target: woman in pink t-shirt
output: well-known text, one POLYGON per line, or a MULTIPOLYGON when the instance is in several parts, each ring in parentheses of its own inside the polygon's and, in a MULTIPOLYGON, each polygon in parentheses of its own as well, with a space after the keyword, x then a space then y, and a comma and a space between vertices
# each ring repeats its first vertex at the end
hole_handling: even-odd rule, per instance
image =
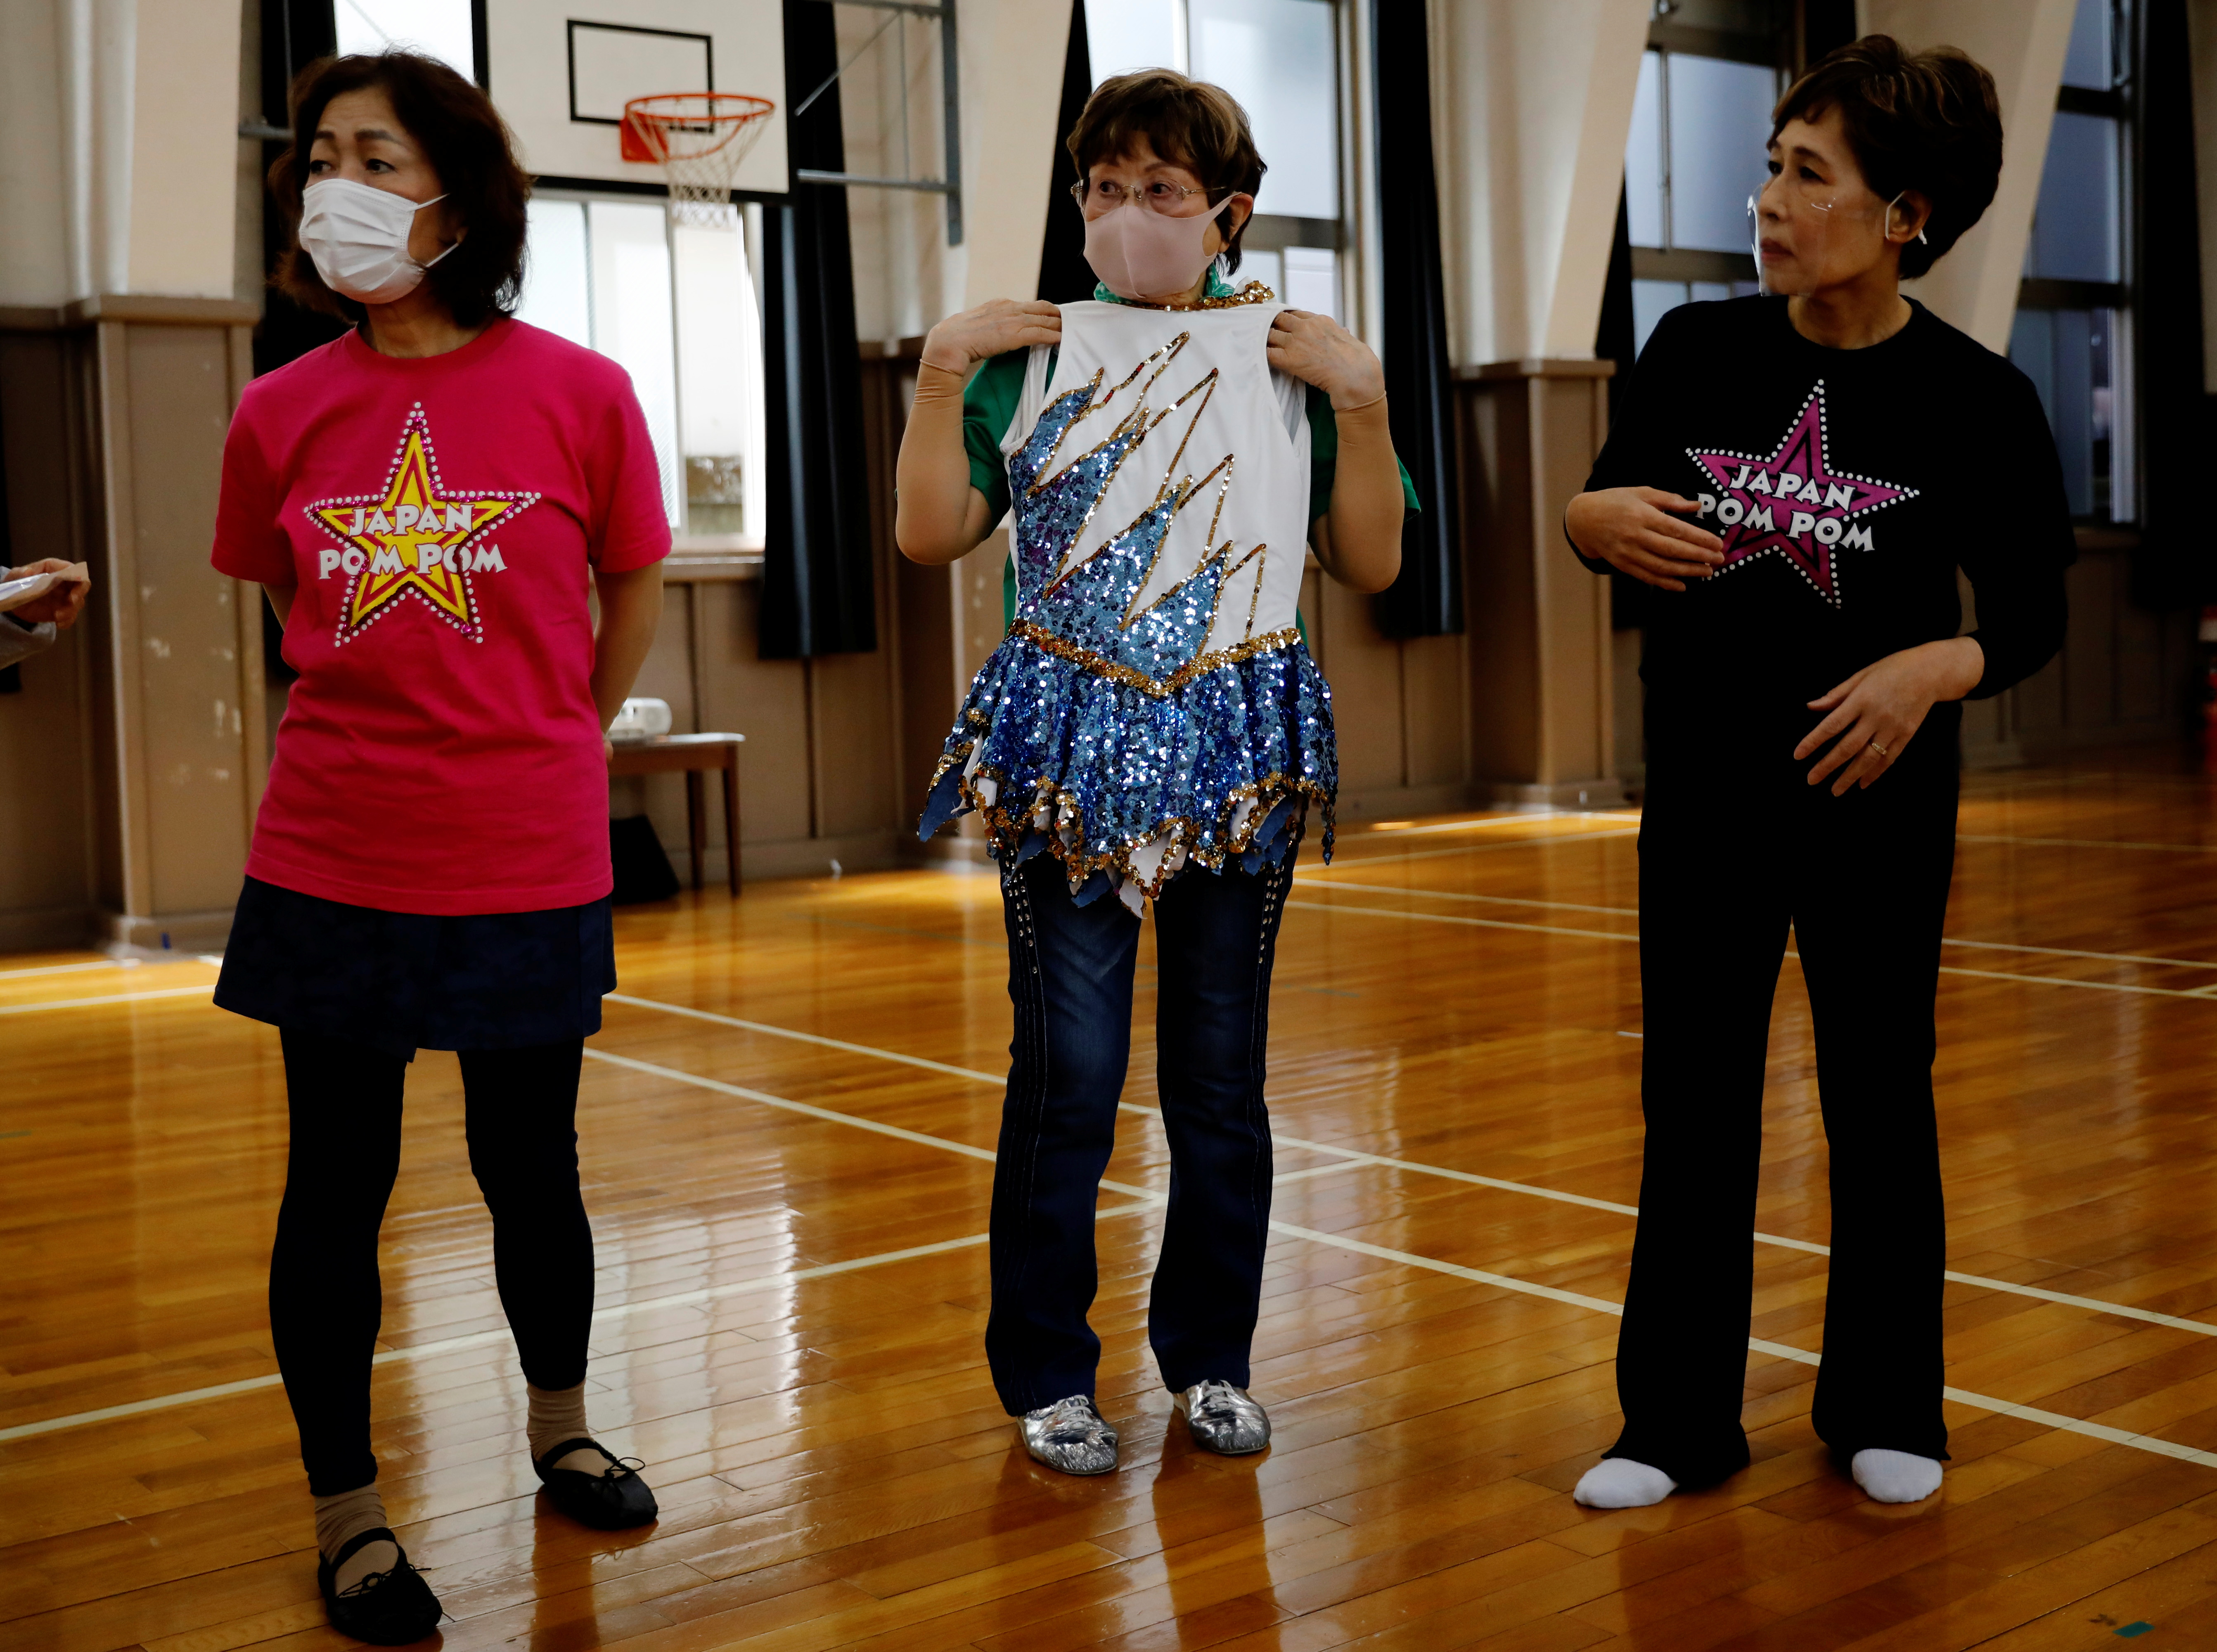
POLYGON ((627 374, 605 358, 509 317, 521 279, 528 184, 484 92, 434 59, 392 51, 318 64, 293 89, 293 145, 271 170, 272 190, 300 225, 278 282, 293 298, 355 322, 354 330, 248 386, 227 439, 213 564, 263 586, 285 627, 284 659, 296 670, 215 1002, 281 1028, 290 1106, 291 1150, 270 1273, 272 1333, 316 1503, 320 1584, 335 1625, 365 1640, 398 1645, 431 1632, 440 1608, 386 1526, 369 1438, 369 1372, 381 1316, 377 1235, 398 1168, 404 1069, 418 1046, 460 1051, 472 1167, 494 1217, 496 1279, 527 1378, 533 1467, 558 1510, 604 1530, 645 1523, 657 1511, 645 1481, 590 1435, 582 1401, 593 1291, 592 1237, 580 1195, 574 1119, 583 1045, 614 982, 603 730, 627 695, 656 631, 670 533, 657 459, 627 374))

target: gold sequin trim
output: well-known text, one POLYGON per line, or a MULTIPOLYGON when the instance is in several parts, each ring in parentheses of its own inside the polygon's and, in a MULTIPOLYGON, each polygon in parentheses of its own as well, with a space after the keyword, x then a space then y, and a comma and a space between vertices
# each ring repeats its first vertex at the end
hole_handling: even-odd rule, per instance
MULTIPOLYGON (((1189 866, 1215 870, 1249 850, 1256 835, 1287 797, 1301 798, 1302 817, 1287 826, 1297 836, 1305 832, 1306 809, 1312 803, 1321 809, 1328 842, 1335 823, 1333 792, 1316 782, 1278 772, 1235 789, 1227 798, 1215 826, 1222 835, 1217 848, 1198 847, 1203 823, 1186 817, 1173 817, 1158 823, 1145 836, 1124 843, 1090 847, 1083 810, 1075 797, 1046 777, 1027 790, 1019 788, 1020 805, 1010 806, 1010 786, 1000 772, 981 765, 973 774, 958 776, 958 787, 1004 856, 1014 856, 1028 832, 1044 838, 1046 851, 1062 861, 1073 895, 1095 872, 1106 872, 1121 883, 1133 884, 1146 899, 1156 899, 1170 879, 1189 866), (1141 880, 1132 867, 1132 856, 1170 833, 1152 878, 1141 880), (1232 833, 1229 824, 1240 803, 1251 798, 1256 801, 1240 830, 1232 833), (994 782, 996 799, 988 804, 978 795, 977 782, 982 779, 994 782), (1032 818, 1045 806, 1050 823, 1040 828, 1032 818), (1060 833, 1071 826, 1077 829, 1077 841, 1066 842, 1060 833)), ((933 790, 949 770, 960 770, 975 743, 967 742, 942 757, 932 777, 933 790)))
POLYGON ((1046 652, 1078 664, 1094 675, 1140 690, 1156 698, 1168 698, 1208 672, 1225 666, 1237 664, 1258 655, 1293 645, 1300 639, 1298 627, 1283 628, 1194 658, 1167 679, 1158 681, 1136 669, 1109 659, 1021 618, 1012 625, 1009 635, 1024 639, 1046 652))
POLYGON ((1178 311, 1223 310, 1276 301, 1276 294, 1259 280, 1251 281, 1236 293, 1205 298, 1193 304, 1152 304, 1133 299, 1119 299, 1119 303, 1128 308, 1178 311))

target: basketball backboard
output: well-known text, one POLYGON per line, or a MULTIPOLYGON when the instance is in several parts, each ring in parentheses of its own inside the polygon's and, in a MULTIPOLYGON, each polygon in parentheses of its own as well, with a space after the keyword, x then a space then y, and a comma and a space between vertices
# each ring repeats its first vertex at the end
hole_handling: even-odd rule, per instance
POLYGON ((781 194, 789 189, 781 0, 484 0, 486 84, 517 138, 526 167, 547 182, 662 184, 660 167, 623 161, 620 151, 624 105, 631 98, 658 93, 708 90, 743 92, 772 100, 778 108, 742 163, 734 186, 742 191, 781 194))

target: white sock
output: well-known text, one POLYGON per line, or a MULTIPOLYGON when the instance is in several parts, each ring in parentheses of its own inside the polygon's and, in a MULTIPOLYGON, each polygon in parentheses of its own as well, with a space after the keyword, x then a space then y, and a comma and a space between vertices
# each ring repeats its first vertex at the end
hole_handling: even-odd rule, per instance
MULTIPOLYGON (((390 1525, 374 1482, 347 1492, 314 1499, 317 1541, 319 1554, 328 1561, 357 1534, 390 1525)), ((397 1544, 382 1540, 363 1544, 335 1573, 334 1591, 343 1592, 371 1574, 390 1570, 401 1556, 397 1544)))
MULTIPOLYGON (((529 1450, 534 1460, 567 1440, 591 1435, 586 1419, 584 1383, 563 1390, 546 1390, 527 1383, 528 1413, 527 1434, 529 1450)), ((607 1471, 608 1461, 600 1452, 582 1448, 565 1454, 553 1468, 574 1470, 597 1476, 607 1471)))
POLYGON ((1580 1477, 1572 1495, 1580 1505, 1600 1508, 1647 1507, 1661 1502, 1677 1489, 1677 1482, 1658 1468, 1627 1458, 1612 1457, 1603 1460, 1580 1477))
POLYGON ((1925 1456, 1885 1449, 1869 1448, 1855 1452, 1851 1464, 1852 1476, 1874 1501, 1893 1504, 1913 1503, 1929 1498, 1942 1487, 1942 1470, 1940 1461, 1925 1456))

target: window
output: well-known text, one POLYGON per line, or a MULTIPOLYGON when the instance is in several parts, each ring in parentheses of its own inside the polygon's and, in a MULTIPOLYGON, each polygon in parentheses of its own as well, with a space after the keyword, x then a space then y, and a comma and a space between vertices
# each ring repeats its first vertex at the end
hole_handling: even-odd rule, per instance
POLYGON ((2009 354, 2038 387, 2060 453, 2070 509, 2076 518, 2093 523, 2129 523, 2136 515, 2130 373, 2132 315, 2128 263, 2128 160, 2132 134, 2128 0, 2078 0, 2027 250, 2009 354))
POLYGON ((760 549, 763 539, 763 403, 761 321, 748 252, 756 207, 735 208, 722 225, 672 222, 662 201, 541 193, 532 199, 526 283, 518 317, 612 358, 626 368, 642 405, 661 473, 665 508, 683 550, 760 549))
POLYGON ((407 46, 442 60, 468 78, 476 78, 472 9, 470 0, 338 0, 334 9, 337 48, 341 54, 376 54, 392 46, 407 46))
POLYGON ((1088 48, 1096 83, 1139 67, 1166 66, 1222 86, 1244 106, 1268 170, 1243 247, 1242 277, 1261 280, 1289 305, 1344 318, 1341 266, 1343 200, 1340 170, 1338 16, 1334 0, 1126 0, 1119 5, 1088 5, 1088 48))
POLYGON ((1642 348, 1663 314, 1682 304, 1729 297, 1757 290, 1745 204, 1764 182, 1771 113, 1784 84, 1772 8, 1756 0, 1664 0, 1657 5, 1638 80, 1625 157, 1626 212, 1632 249, 1635 348, 1642 348))

